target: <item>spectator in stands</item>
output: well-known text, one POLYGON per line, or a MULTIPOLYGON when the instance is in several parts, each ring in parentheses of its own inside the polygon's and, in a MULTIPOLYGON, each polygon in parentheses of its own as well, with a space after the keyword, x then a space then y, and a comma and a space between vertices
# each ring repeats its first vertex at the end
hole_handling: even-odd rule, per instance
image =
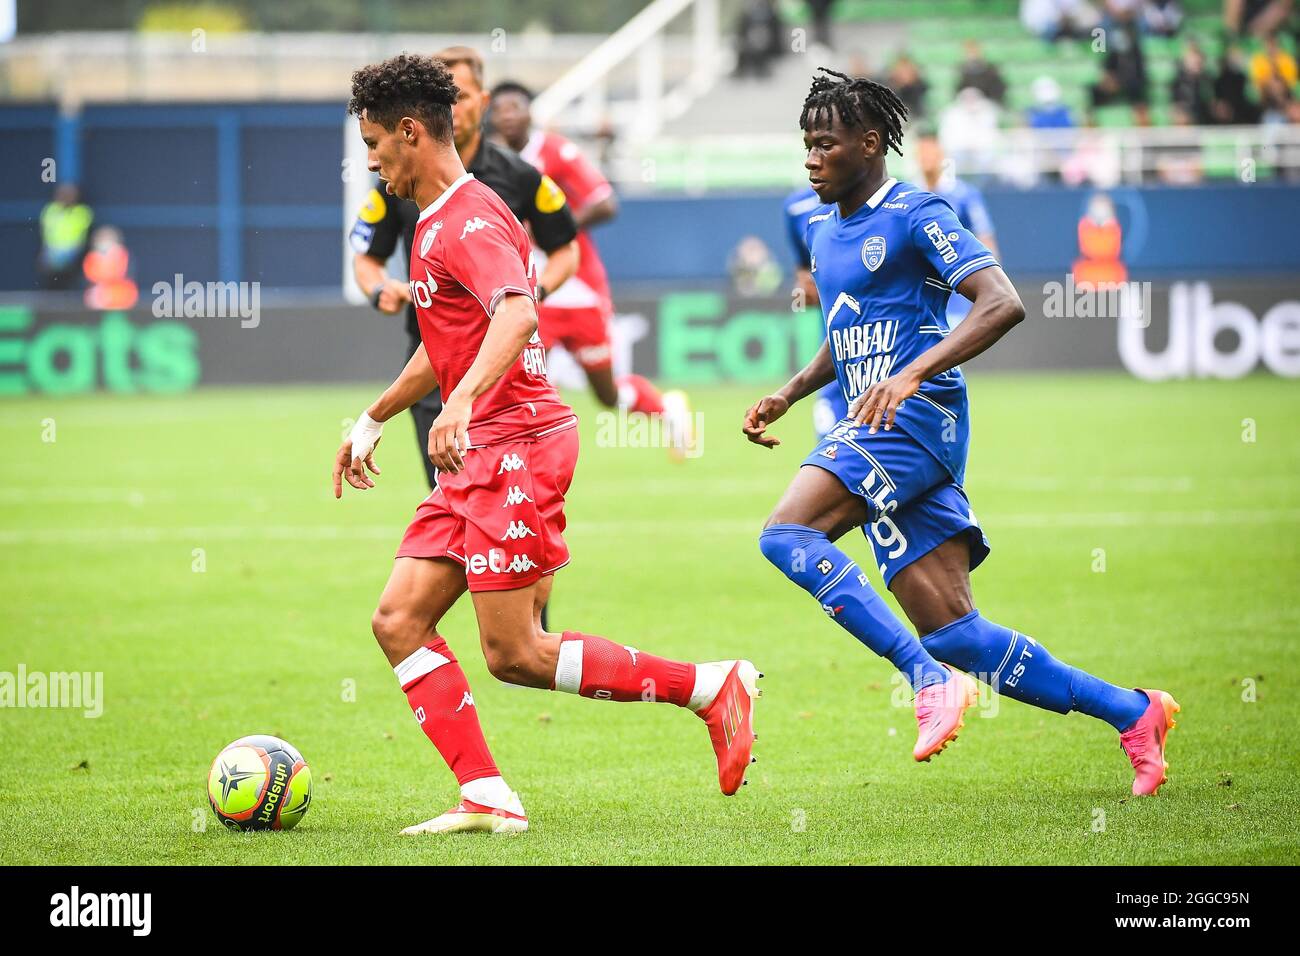
POLYGON ((889 84, 909 111, 909 119, 913 121, 923 116, 925 111, 925 96, 929 86, 921 75, 918 65, 906 52, 901 52, 889 72, 889 84))
POLYGON ((829 49, 833 49, 830 26, 830 16, 835 0, 806 0, 806 4, 812 17, 813 25, 813 42, 829 49))
POLYGON ((978 89, 986 98, 1001 105, 1005 102, 1006 84, 997 67, 984 58, 978 42, 973 39, 966 39, 964 45, 965 59, 960 69, 957 89, 970 88, 978 89))
POLYGON ((1261 90, 1260 103, 1262 111, 1261 122, 1267 125, 1280 125, 1294 123, 1300 121, 1300 113, 1297 109, 1297 103, 1290 87, 1278 78, 1274 77, 1267 82, 1261 90))
POLYGON ((991 168, 997 157, 1000 139, 998 107, 977 89, 970 87, 959 90, 952 103, 942 113, 939 125, 939 138, 944 150, 958 168, 967 171, 983 171, 991 168))
POLYGON ((1296 60, 1280 44, 1275 33, 1266 38, 1264 48, 1252 57, 1250 65, 1251 78, 1262 99, 1265 92, 1271 87, 1274 80, 1279 81, 1288 89, 1296 85, 1298 77, 1296 60))
POLYGON ((1293 0, 1224 0, 1224 20, 1227 31, 1232 35, 1250 34, 1261 37, 1272 35, 1287 19, 1292 11, 1293 0))
POLYGON ((1225 45, 1221 55, 1218 74, 1214 82, 1214 98, 1212 109, 1215 122, 1227 125, 1253 124, 1259 121, 1259 109, 1247 94, 1249 83, 1244 63, 1244 57, 1240 47, 1236 43, 1225 45))
POLYGON ((1098 129, 1090 120, 1080 134, 1071 153, 1062 163, 1060 173, 1062 182, 1071 186, 1091 185, 1103 189, 1115 187, 1120 183, 1122 171, 1120 149, 1114 133, 1098 129))
POLYGON ((1190 39, 1185 42, 1177 72, 1171 83, 1170 101, 1185 112, 1189 122, 1174 125, 1205 125, 1213 122, 1214 81, 1206 70, 1205 57, 1197 43, 1190 39))
POLYGON ((1146 0, 1143 9, 1143 20, 1146 31, 1159 36, 1175 36, 1181 27, 1184 15, 1180 0, 1146 0))
POLYGON ((737 78, 749 75, 765 77, 770 74, 772 62, 784 52, 784 33, 781 19, 773 0, 746 0, 737 22, 737 63, 734 74, 737 78))
MULTIPOLYGON (((1168 145, 1157 148, 1154 160, 1154 167, 1160 183, 1174 185, 1191 185, 1201 182, 1204 176, 1201 149, 1195 142, 1176 145, 1168 145)), ((1176 102, 1170 105, 1172 126, 1186 128, 1195 125, 1195 117, 1184 104, 1176 102)))
POLYGON ((1028 31, 1044 39, 1054 40, 1064 37, 1085 37, 1100 21, 1100 16, 1096 8, 1083 0, 1022 0, 1020 10, 1020 20, 1028 31))
POLYGON ((1107 31, 1107 50, 1101 78, 1090 90, 1093 108, 1127 103, 1133 108, 1135 123, 1143 126, 1150 125, 1147 104, 1147 75, 1137 22, 1131 19, 1107 31))
POLYGON ((1026 112, 1026 124, 1033 129, 1051 129, 1072 128, 1075 124, 1067 105, 1062 102, 1060 86, 1054 78, 1044 75, 1034 80, 1031 87, 1033 103, 1026 112))
POLYGON ((84 256, 93 219, 93 212, 81 199, 79 188, 74 184, 66 183, 57 187, 53 200, 42 209, 39 220, 41 243, 37 266, 42 286, 51 289, 75 288, 80 282, 82 260, 84 256))

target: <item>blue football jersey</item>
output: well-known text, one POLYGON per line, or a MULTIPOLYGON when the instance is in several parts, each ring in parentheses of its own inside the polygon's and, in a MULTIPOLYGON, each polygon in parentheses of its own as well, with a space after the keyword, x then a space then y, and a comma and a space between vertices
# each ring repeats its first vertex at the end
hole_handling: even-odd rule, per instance
POLYGON ((807 222, 810 217, 823 209, 823 205, 811 186, 806 186, 788 195, 783 203, 783 216, 791 250, 797 265, 808 268, 810 263, 806 239, 807 222))
MULTIPOLYGON (((807 234, 812 274, 818 289, 837 381, 847 402, 905 366, 948 334, 945 311, 952 289, 972 273, 998 264, 993 256, 960 221, 946 200, 910 184, 890 179, 848 219, 841 219, 837 205, 810 217, 807 234)), ((896 414, 896 423, 939 460, 959 484, 963 481, 970 433, 965 381, 956 367, 924 382, 915 396, 906 400, 896 414)))

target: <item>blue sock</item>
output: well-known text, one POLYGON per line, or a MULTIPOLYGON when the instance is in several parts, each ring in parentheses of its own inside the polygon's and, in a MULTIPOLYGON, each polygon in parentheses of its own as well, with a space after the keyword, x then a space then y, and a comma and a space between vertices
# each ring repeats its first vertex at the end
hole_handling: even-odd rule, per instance
POLYGON ((936 659, 968 672, 1010 698, 1060 713, 1076 711, 1104 720, 1121 731, 1133 724, 1148 707, 1148 698, 1140 691, 1118 687, 1057 660, 1032 638, 983 618, 975 610, 922 638, 923 645, 936 659))
POLYGON ((825 534, 801 525, 781 524, 766 528, 760 536, 760 547, 765 557, 795 583, 814 596, 832 618, 872 651, 890 661, 908 680, 914 690, 950 679, 950 673, 934 660, 870 585, 856 564, 830 542, 825 534))

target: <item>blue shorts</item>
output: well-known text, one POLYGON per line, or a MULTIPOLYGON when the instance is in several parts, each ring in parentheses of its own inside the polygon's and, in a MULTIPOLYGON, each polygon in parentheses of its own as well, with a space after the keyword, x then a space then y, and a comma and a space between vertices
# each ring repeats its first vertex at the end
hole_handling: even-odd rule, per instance
POLYGON ((944 466, 913 438, 897 428, 869 435, 867 429, 842 420, 821 439, 802 464, 819 467, 835 475, 851 492, 865 500, 872 518, 862 531, 871 545, 886 588, 898 572, 952 537, 965 534, 969 543, 972 571, 987 557, 991 549, 972 511, 967 496, 944 466))
POLYGON ((813 406, 813 421, 814 429, 819 438, 824 436, 848 415, 848 405, 838 381, 832 381, 815 394, 813 406))

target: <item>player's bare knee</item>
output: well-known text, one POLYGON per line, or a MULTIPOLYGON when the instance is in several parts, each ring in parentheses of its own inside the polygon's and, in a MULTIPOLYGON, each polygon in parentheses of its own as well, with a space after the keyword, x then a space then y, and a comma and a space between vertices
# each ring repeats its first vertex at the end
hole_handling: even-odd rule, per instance
POLYGON ((395 655, 400 658, 411 653, 422 644, 426 637, 427 629, 418 619, 401 609, 389 608, 380 605, 372 615, 372 631, 379 645, 392 660, 395 655))
POLYGON ((550 686, 550 675, 541 674, 541 660, 529 643, 511 640, 497 641, 485 638, 483 642, 485 659, 490 673, 497 679, 505 683, 534 687, 550 686))

